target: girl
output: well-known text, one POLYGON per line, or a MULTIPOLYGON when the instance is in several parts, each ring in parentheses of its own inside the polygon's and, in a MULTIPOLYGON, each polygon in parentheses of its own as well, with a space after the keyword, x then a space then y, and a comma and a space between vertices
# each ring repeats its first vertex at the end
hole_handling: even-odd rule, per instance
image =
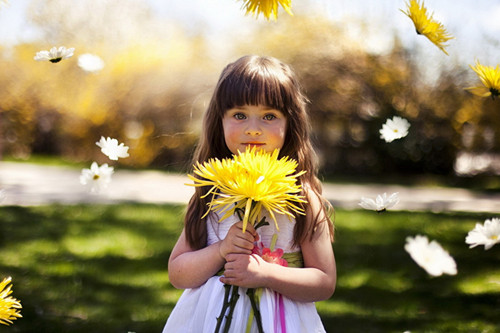
POLYGON ((245 293, 248 288, 259 288, 259 303, 263 329, 265 333, 280 332, 325 332, 313 302, 327 299, 332 296, 336 283, 336 266, 332 247, 333 227, 329 217, 331 206, 323 199, 321 185, 317 177, 316 159, 309 137, 309 124, 306 109, 306 99, 290 67, 271 57, 245 56, 224 68, 204 117, 202 137, 195 153, 194 162, 202 163, 212 158, 230 158, 239 151, 255 146, 268 152, 278 148, 281 156, 288 156, 298 162, 297 171, 306 170, 298 179, 308 203, 303 205, 306 215, 299 215, 291 222, 287 216, 276 214, 280 231, 271 223, 256 230, 249 225, 245 233, 242 232, 242 223, 236 215, 218 222, 218 215, 213 212, 204 217, 210 197, 201 198, 209 190, 198 186, 188 205, 184 228, 171 254, 168 267, 169 279, 174 287, 186 289, 171 314, 164 329, 163 333, 192 332, 214 332, 221 310, 225 291, 224 284, 238 286, 240 296, 235 306, 230 332, 246 332, 248 324, 251 332, 259 332, 255 320, 249 319, 251 306, 250 299, 245 293), (269 248, 273 234, 278 235, 275 247, 282 249, 289 260, 287 267, 265 261, 260 255, 251 254, 255 244, 269 248), (217 275, 223 268, 223 276, 217 275))

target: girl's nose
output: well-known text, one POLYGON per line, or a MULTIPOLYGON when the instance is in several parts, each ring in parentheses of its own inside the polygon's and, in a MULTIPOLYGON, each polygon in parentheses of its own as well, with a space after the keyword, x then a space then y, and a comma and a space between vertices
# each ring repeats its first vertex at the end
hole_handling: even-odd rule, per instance
POLYGON ((245 132, 247 135, 256 136, 261 135, 261 130, 256 127, 251 127, 247 128, 245 132))
POLYGON ((250 122, 248 125, 248 126, 245 131, 246 134, 248 135, 255 136, 263 134, 260 128, 259 125, 254 122, 250 122))

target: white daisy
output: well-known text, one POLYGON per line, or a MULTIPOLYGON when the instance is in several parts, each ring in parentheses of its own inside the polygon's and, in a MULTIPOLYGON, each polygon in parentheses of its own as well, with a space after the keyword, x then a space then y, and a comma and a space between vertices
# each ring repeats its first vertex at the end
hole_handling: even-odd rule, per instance
POLYGON ((391 119, 387 119, 386 123, 382 127, 380 130, 381 138, 388 142, 405 137, 408 133, 408 131, 410 124, 406 119, 396 116, 391 119))
POLYGON ((60 48, 52 47, 49 51, 45 51, 47 50, 37 52, 34 58, 34 60, 39 61, 49 61, 53 63, 55 63, 59 62, 63 59, 66 59, 72 56, 75 49, 76 48, 70 48, 66 49, 64 46, 58 47, 60 48))
POLYGON ((374 200, 370 198, 362 197, 359 205, 364 208, 368 210, 373 210, 378 212, 382 212, 396 205, 399 201, 398 192, 392 194, 388 197, 386 192, 381 195, 377 195, 376 199, 374 200))
POLYGON ((407 237, 406 239, 405 250, 409 253, 413 260, 429 274, 433 276, 439 276, 443 274, 456 275, 457 273, 457 269, 455 261, 441 246, 441 245, 434 240, 430 242, 426 236, 418 235, 414 237, 407 237))
POLYGON ((105 189, 111 181, 111 177, 114 172, 114 167, 109 167, 106 163, 99 167, 97 163, 93 162, 90 169, 82 169, 82 172, 80 176, 80 184, 88 186, 91 193, 98 193, 105 189))
POLYGON ((118 160, 118 158, 125 158, 129 156, 128 152, 129 146, 124 146, 124 142, 119 144, 117 139, 113 139, 109 137, 106 139, 103 137, 101 137, 100 141, 95 144, 100 147, 103 154, 107 156, 112 160, 118 160))
POLYGON ((500 243, 500 218, 494 218, 485 220, 484 225, 477 223, 474 229, 469 232, 465 240, 467 244, 470 244, 470 248, 480 245, 485 245, 485 251, 489 249, 497 243, 500 243))
POLYGON ((104 62, 99 56, 87 53, 83 54, 78 57, 78 66, 84 70, 84 71, 92 73, 96 73, 98 72, 104 68, 104 62))

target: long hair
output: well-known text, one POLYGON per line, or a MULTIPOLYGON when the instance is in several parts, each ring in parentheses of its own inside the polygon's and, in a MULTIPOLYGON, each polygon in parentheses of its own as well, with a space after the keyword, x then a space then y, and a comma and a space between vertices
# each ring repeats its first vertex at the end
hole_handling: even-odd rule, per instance
MULTIPOLYGON (((275 58, 251 55, 245 56, 226 66, 221 74, 203 119, 202 134, 194 155, 193 164, 197 162, 202 163, 207 161, 211 158, 229 158, 233 155, 226 145, 223 133, 223 118, 226 111, 235 107, 247 105, 263 105, 280 111, 287 117, 287 129, 283 147, 280 150, 280 156, 289 156, 298 162, 297 170, 307 170, 298 180, 308 196, 315 195, 323 202, 322 209, 313 219, 314 223, 307 224, 305 215, 297 215, 294 233, 294 245, 300 244, 308 234, 312 236, 318 223, 328 223, 331 236, 333 241, 333 227, 330 219, 331 205, 322 196, 322 187, 317 177, 318 169, 317 158, 310 140, 310 124, 307 112, 307 98, 303 95, 301 87, 292 69, 288 66, 275 58), (319 216, 325 216, 320 221, 319 216)), ((195 193, 188 204, 185 220, 185 231, 187 242, 195 249, 205 247, 207 235, 206 223, 202 217, 205 213, 210 198, 201 198, 209 189, 201 187, 195 187, 195 193)), ((307 214, 307 205, 303 206, 307 214)))

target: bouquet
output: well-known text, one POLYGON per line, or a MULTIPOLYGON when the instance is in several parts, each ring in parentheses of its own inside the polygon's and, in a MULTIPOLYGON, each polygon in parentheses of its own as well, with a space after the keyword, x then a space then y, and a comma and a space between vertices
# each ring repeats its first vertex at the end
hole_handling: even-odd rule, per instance
MULTIPOLYGON (((221 159, 211 159, 203 164, 197 163, 194 167, 194 175, 187 175, 195 183, 191 186, 210 186, 209 191, 204 196, 212 196, 205 217, 211 210, 222 214, 219 222, 235 214, 243 214, 243 233, 250 222, 255 228, 268 223, 262 216, 265 209, 275 224, 277 230, 280 230, 274 214, 280 214, 292 217, 296 214, 304 214, 304 210, 297 204, 306 202, 305 198, 299 194, 301 190, 301 185, 297 183, 297 178, 306 171, 296 172, 297 162, 289 157, 278 158, 279 150, 275 150, 271 153, 254 148, 247 148, 245 152, 239 152, 231 158, 221 159)), ((217 323, 216 332, 220 330, 225 315, 226 318, 224 332, 228 332, 231 322, 233 310, 239 296, 237 286, 225 285, 225 293, 223 307, 217 323)), ((255 315, 259 329, 262 333, 260 319, 253 295, 253 289, 249 293, 252 303, 252 309, 255 315)))

